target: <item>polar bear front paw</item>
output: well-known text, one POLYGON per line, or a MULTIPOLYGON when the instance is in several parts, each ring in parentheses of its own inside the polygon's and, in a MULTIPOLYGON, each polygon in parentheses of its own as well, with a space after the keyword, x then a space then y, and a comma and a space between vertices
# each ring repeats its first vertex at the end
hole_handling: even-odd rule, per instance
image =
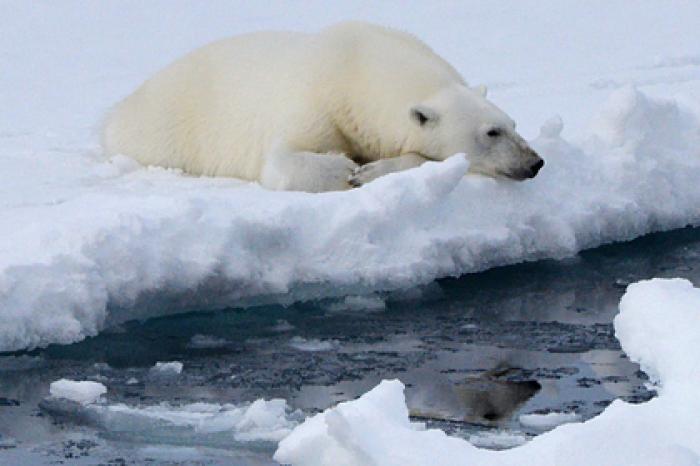
POLYGON ((384 160, 377 161, 365 164, 356 168, 348 180, 349 184, 354 187, 358 187, 370 182, 371 181, 391 171, 386 171, 386 164, 384 160))
POLYGON ((320 156, 320 162, 318 165, 318 173, 316 173, 315 190, 319 192, 326 191, 332 191, 348 189, 349 179, 359 167, 354 161, 343 155, 330 154, 320 156))

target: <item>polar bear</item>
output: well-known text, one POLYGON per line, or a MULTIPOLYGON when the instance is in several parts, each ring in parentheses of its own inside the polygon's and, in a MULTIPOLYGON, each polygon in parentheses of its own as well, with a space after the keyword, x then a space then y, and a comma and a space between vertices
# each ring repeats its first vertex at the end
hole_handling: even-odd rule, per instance
POLYGON ((224 176, 259 182, 268 189, 316 192, 349 189, 388 173, 415 167, 429 160, 441 161, 457 153, 465 153, 470 161, 470 172, 518 180, 534 177, 544 162, 516 132, 513 120, 485 98, 485 88, 470 88, 457 71, 421 41, 409 34, 362 22, 345 22, 312 34, 293 32, 258 32, 223 40, 202 47, 160 71, 108 113, 103 130, 103 144, 107 154, 125 154, 144 164, 180 169, 194 175, 224 176))

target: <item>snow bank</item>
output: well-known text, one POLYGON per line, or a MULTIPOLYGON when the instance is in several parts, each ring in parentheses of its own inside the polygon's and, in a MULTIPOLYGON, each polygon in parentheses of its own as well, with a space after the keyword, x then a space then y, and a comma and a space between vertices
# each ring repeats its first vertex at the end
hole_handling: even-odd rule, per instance
POLYGON ((602 414, 584 423, 566 424, 539 436, 523 446, 504 451, 483 450, 459 438, 450 437, 440 430, 426 430, 409 421, 401 381, 385 381, 357 400, 341 404, 307 420, 281 442, 275 455, 276 461, 297 465, 434 465, 475 464, 480 465, 588 465, 595 464, 618 465, 697 465, 700 461, 700 396, 697 388, 700 383, 700 292, 684 279, 666 280, 655 279, 630 285, 620 304, 620 313, 615 320, 616 333, 624 350, 632 360, 637 361, 659 385, 659 396, 644 404, 636 405, 616 400, 602 414))
POLYGON ((83 404, 89 404, 97 402, 101 396, 107 392, 107 388, 101 383, 90 381, 76 381, 65 379, 61 379, 50 384, 50 394, 52 397, 65 399, 77 402, 83 404))
POLYGON ((463 175, 468 165, 462 156, 385 177, 359 189, 346 192, 319 194, 271 192, 232 180, 186 177, 175 171, 141 168, 121 156, 104 162, 97 154, 25 153, 2 158, 0 205, 0 308, 4 316, 0 332, 0 352, 78 341, 120 321, 180 311, 267 302, 282 302, 410 287, 436 279, 523 261, 570 256, 580 250, 616 240, 626 240, 653 231, 700 223, 700 127, 695 117, 671 101, 653 99, 631 88, 615 92, 603 112, 592 123, 592 133, 578 145, 561 139, 562 122, 556 118, 546 123, 533 144, 548 162, 540 176, 523 184, 463 175))

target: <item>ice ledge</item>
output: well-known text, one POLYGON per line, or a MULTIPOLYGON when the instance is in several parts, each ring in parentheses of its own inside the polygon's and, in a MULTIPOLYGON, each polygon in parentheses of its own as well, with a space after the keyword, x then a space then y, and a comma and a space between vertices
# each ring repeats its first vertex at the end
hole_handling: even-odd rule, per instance
POLYGON ((581 250, 614 241, 628 240, 646 233, 700 224, 700 126, 695 117, 672 101, 652 99, 632 88, 615 92, 586 140, 575 144, 561 138, 562 122, 555 118, 544 125, 541 136, 532 143, 548 162, 538 178, 519 183, 463 175, 468 165, 462 156, 384 177, 353 191, 318 194, 273 192, 231 180, 187 177, 173 171, 139 168, 120 157, 107 163, 83 154, 36 153, 41 162, 14 157, 3 162, 0 182, 14 187, 0 206, 0 351, 28 349, 53 343, 68 344, 96 334, 110 324, 169 313, 263 303, 292 301, 409 287, 446 277, 524 261, 570 256, 581 250), (22 193, 22 204, 12 203, 16 193, 22 193))

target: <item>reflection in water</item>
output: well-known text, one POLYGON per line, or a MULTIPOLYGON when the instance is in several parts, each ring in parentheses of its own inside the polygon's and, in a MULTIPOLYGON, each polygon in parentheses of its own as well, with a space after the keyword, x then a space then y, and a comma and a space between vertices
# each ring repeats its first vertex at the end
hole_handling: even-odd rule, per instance
MULTIPOLYGON (((55 441, 75 427, 54 423, 50 417, 37 415, 39 401, 48 394, 48 383, 61 377, 102 381, 108 388, 108 401, 137 405, 193 402, 238 403, 261 398, 284 397, 292 407, 311 413, 360 395, 385 378, 399 378, 407 384, 407 398, 413 413, 454 434, 465 436, 495 426, 532 435, 537 434, 518 424, 518 413, 575 412, 585 419, 599 413, 614 397, 639 402, 650 397, 638 368, 622 356, 611 324, 626 283, 655 276, 669 277, 682 276, 700 285, 700 229, 686 229, 585 252, 572 259, 523 264, 438 282, 424 287, 351 299, 311 301, 287 307, 271 306, 215 312, 199 312, 140 322, 126 322, 82 343, 0 357, 0 436, 16 438, 20 446, 55 441), (158 361, 182 361, 185 369, 178 377, 157 378, 148 370, 158 361), (361 312, 356 303, 371 303, 371 312, 361 312), (292 341, 312 341, 314 345, 289 345, 292 341)), ((239 464, 269 464, 273 444, 249 454, 239 464)), ((97 452, 109 434, 96 432, 97 452)), ((154 439, 137 437, 129 442, 152 444, 154 439)), ((118 454, 134 458, 130 445, 118 454)), ((100 454, 108 461, 114 450, 100 454)))

